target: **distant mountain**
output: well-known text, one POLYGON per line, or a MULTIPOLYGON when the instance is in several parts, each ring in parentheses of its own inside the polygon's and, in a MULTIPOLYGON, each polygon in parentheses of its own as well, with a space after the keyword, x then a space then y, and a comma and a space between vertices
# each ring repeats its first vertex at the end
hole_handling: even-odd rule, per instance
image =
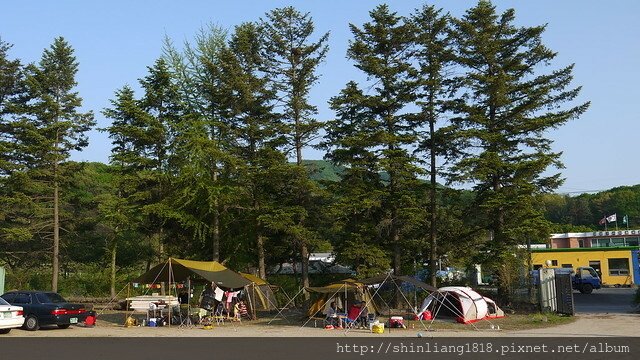
POLYGON ((336 166, 330 162, 325 160, 304 160, 303 163, 309 171, 310 176, 312 180, 319 181, 329 181, 336 182, 340 181, 340 175, 344 172, 344 167, 336 166))

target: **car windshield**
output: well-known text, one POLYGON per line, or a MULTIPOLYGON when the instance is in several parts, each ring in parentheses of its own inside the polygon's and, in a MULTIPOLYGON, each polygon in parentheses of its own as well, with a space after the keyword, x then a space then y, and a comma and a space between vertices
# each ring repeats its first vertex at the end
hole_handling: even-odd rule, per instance
POLYGON ((0 305, 10 305, 9 303, 4 300, 4 299, 0 297, 0 305))
POLYGON ((37 297, 40 303, 62 303, 66 302, 66 300, 56 293, 39 293, 38 292, 37 297))

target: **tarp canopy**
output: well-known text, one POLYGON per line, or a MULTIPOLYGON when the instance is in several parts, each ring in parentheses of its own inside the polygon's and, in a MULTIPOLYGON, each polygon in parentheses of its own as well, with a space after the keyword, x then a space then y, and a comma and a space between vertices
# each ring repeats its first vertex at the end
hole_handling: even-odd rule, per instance
POLYGON ((346 279, 321 287, 309 287, 305 288, 308 292, 318 293, 331 294, 340 291, 354 292, 360 290, 365 284, 352 279, 346 279))
POLYGON ((219 287, 227 289, 239 289, 251 284, 251 282, 241 275, 227 268, 218 262, 214 261, 196 261, 173 258, 169 258, 165 263, 158 264, 132 282, 149 284, 163 282, 168 282, 170 277, 171 282, 181 282, 193 277, 196 275, 206 280, 215 284, 219 287))
POLYGON ((436 317, 443 315, 453 316, 458 322, 467 324, 475 322, 480 320, 504 317, 504 313, 491 299, 484 297, 468 287, 454 287, 443 287, 432 293, 424 300, 418 316, 428 310, 436 317))

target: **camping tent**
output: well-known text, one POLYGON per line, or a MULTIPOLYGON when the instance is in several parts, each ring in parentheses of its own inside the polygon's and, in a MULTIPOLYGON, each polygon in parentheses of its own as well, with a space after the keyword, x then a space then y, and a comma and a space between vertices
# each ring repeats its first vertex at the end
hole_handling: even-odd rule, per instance
POLYGON ((468 287, 458 287, 454 286, 441 288, 427 296, 423 302, 418 316, 422 315, 425 311, 429 310, 434 317, 443 316, 451 316, 455 317, 456 321, 467 324, 485 319, 504 317, 504 313, 491 299, 484 297, 468 287))
POLYGON ((308 312, 308 316, 312 317, 319 313, 326 314, 331 302, 335 301, 338 308, 342 308, 346 310, 347 306, 357 301, 366 301, 369 313, 374 314, 379 313, 367 289, 365 284, 352 279, 348 279, 333 283, 323 287, 307 287, 306 290, 317 295, 316 299, 309 308, 308 312))
POLYGON ((240 289, 252 283, 239 274, 227 268, 218 262, 214 261, 196 261, 173 258, 169 258, 166 262, 156 265, 132 282, 136 283, 151 284, 163 282, 181 282, 193 277, 196 275, 206 280, 216 284, 218 287, 226 289, 240 289))
POLYGON ((252 286, 247 289, 247 294, 250 298, 250 302, 255 305, 256 310, 277 310, 277 300, 271 285, 265 280, 250 274, 240 272, 240 275, 251 282, 252 286))

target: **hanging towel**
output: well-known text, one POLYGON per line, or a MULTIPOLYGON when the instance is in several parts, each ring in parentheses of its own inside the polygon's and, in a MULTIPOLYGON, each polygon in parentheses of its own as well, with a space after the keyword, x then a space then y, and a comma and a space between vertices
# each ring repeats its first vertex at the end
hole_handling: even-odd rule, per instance
POLYGON ((224 295, 224 291, 221 289, 220 288, 216 288, 214 297, 216 301, 222 301, 223 295, 224 295))

